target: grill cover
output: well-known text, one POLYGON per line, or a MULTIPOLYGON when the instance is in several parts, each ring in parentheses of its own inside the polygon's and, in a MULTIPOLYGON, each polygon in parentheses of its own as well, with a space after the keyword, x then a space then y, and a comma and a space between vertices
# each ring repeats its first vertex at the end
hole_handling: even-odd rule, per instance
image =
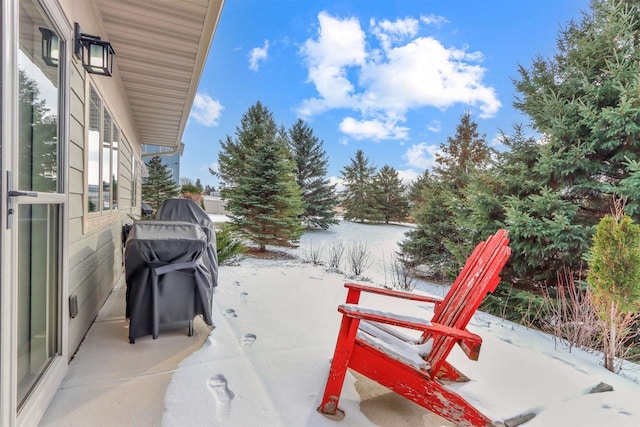
POLYGON ((211 273, 212 283, 212 287, 217 287, 218 265, 217 256, 216 237, 213 223, 208 215, 195 201, 187 199, 168 199, 163 202, 158 209, 155 217, 157 220, 170 221, 182 221, 197 224, 201 227, 207 237, 207 248, 204 256, 205 262, 211 273))
POLYGON ((208 325, 212 326, 211 312, 212 302, 212 281, 211 272, 205 262, 204 256, 208 245, 207 237, 199 225, 178 221, 135 221, 127 238, 125 253, 125 265, 127 289, 126 294, 126 315, 130 319, 129 338, 132 343, 138 337, 151 334, 157 339, 160 324, 191 320, 197 315, 201 314, 208 325))

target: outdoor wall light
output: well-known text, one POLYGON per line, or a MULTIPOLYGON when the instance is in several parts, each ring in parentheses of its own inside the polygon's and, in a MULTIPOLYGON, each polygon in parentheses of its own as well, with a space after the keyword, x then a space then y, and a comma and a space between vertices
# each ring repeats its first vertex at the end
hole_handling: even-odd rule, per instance
POLYGON ((59 46, 59 39, 57 35, 52 31, 46 28, 39 27, 42 37, 42 47, 41 51, 42 55, 42 58, 47 65, 57 67, 59 62, 60 47, 59 46))
POLYGON ((83 66, 89 73, 108 76, 112 76, 113 57, 115 52, 110 42, 101 40, 100 36, 96 36, 82 33, 79 24, 75 23, 74 27, 75 31, 75 55, 81 59, 83 66))

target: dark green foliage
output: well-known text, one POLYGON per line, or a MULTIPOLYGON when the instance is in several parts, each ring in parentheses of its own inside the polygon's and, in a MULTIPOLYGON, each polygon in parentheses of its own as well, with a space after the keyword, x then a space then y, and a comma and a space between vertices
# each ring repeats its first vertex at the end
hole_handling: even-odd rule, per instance
POLYGON ((201 183, 200 179, 196 179, 196 181, 194 185, 199 189, 198 193, 202 193, 204 190, 204 188, 201 183))
POLYGON ((216 233, 216 247, 218 259, 218 263, 222 265, 226 262, 233 259, 237 255, 244 253, 247 249, 238 235, 234 230, 232 225, 228 223, 224 223, 216 233))
POLYGON ((480 307, 480 310, 511 321, 529 326, 540 327, 540 320, 545 317, 545 301, 543 297, 535 293, 506 285, 500 286, 491 294, 487 294, 480 307))
POLYGON ((201 194, 201 189, 197 186, 193 184, 183 184, 181 187, 181 193, 201 194))
POLYGON ((410 266, 424 264, 428 265, 436 278, 446 277, 451 278, 455 277, 478 241, 486 238, 498 228, 498 224, 484 222, 490 218, 500 219, 497 204, 496 196, 489 191, 492 187, 484 187, 483 183, 494 185, 497 181, 487 169, 492 151, 486 144, 483 136, 478 133, 476 124, 471 118, 469 113, 465 113, 457 126, 455 136, 447 138, 447 145, 441 144, 442 153, 436 157, 437 165, 432 173, 425 172, 412 186, 409 192, 413 206, 412 215, 417 225, 416 229, 407 234, 407 240, 401 243, 401 248, 410 266), (482 206, 482 200, 490 200, 492 204, 488 206, 482 206))
POLYGON ((172 173, 169 167, 163 163, 160 156, 155 156, 147 163, 148 177, 144 178, 142 184, 142 200, 148 204, 155 212, 163 201, 172 198, 177 197, 181 192, 172 177, 172 173))
MULTIPOLYGON (((640 3, 617 0, 594 0, 592 4, 592 12, 579 22, 571 22, 560 34, 554 59, 537 58, 529 70, 520 66, 520 78, 515 84, 520 95, 514 105, 532 118, 534 128, 547 137, 536 168, 540 174, 548 177, 545 185, 579 208, 574 223, 588 227, 595 225, 599 219, 610 211, 610 194, 630 173, 626 162, 638 160, 640 149, 640 106, 638 102, 640 90, 640 42, 638 35, 640 28, 640 3)), ((640 195, 640 188, 634 196, 640 195)))
POLYGON ((374 177, 376 173, 376 168, 370 162, 362 150, 358 150, 354 158, 351 159, 351 164, 344 167, 342 173, 345 189, 342 194, 344 206, 346 210, 344 216, 345 220, 350 220, 362 222, 366 220, 371 221, 382 221, 383 217, 377 205, 377 191, 374 185, 374 177))
POLYGON ((303 232, 299 217, 303 211, 301 191, 295 180, 295 165, 290 154, 287 135, 284 129, 278 130, 271 112, 258 101, 242 117, 240 126, 236 128, 236 138, 229 136, 223 141, 219 157, 219 175, 223 181, 221 185, 222 196, 228 201, 226 207, 238 232, 252 240, 264 251, 267 244, 283 246, 294 244, 303 232))
POLYGON ((447 137, 447 144, 441 144, 441 148, 442 154, 436 154, 436 164, 433 169, 435 175, 439 177, 442 182, 448 182, 454 189, 462 189, 468 184, 470 175, 473 170, 484 167, 490 159, 492 151, 487 145, 485 139, 485 135, 480 135, 477 130, 477 123, 472 120, 469 112, 465 112, 461 117, 460 122, 457 126, 455 137, 447 137))
POLYGON ((384 220, 387 224, 392 221, 398 222, 406 220, 409 210, 409 206, 406 187, 398 176, 398 172, 392 167, 386 165, 374 176, 374 185, 377 193, 376 197, 376 201, 384 220))
POLYGON ((313 134, 313 130, 300 118, 289 130, 289 141, 291 150, 296 166, 296 181, 301 188, 304 205, 304 211, 300 218, 310 228, 318 228, 327 229, 330 225, 339 223, 335 218, 334 209, 338 203, 334 185, 326 178, 328 163, 326 153, 322 147, 322 142, 313 134))

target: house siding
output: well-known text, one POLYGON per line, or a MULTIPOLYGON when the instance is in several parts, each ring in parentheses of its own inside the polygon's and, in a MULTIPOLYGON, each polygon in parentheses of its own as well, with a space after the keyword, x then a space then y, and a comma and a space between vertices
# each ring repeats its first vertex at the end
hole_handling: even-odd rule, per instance
MULTIPOLYGON (((71 68, 69 148, 69 197, 68 201, 69 213, 69 244, 68 248, 69 262, 69 297, 76 296, 78 305, 78 315, 74 318, 69 318, 67 343, 70 357, 74 354, 95 318, 114 287, 123 276, 122 241, 121 236, 122 224, 130 218, 131 210, 131 159, 133 150, 130 145, 128 135, 132 133, 129 120, 118 122, 123 137, 119 148, 118 185, 118 210, 110 214, 89 218, 86 214, 86 163, 85 140, 86 136, 85 117, 88 82, 82 66, 75 60, 71 68)), ((109 106, 115 117, 126 115, 121 109, 122 101, 109 106)))

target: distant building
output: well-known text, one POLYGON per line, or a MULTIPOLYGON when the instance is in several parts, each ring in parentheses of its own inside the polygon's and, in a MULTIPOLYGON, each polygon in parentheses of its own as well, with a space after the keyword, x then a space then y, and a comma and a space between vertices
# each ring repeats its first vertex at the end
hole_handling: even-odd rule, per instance
POLYGON ((180 185, 180 157, 183 155, 184 145, 182 142, 177 152, 169 155, 163 155, 163 153, 167 153, 174 150, 170 147, 148 145, 144 144, 142 147, 142 154, 146 165, 150 161, 154 154, 156 154, 160 156, 162 163, 168 166, 172 172, 172 178, 177 185, 180 185))

